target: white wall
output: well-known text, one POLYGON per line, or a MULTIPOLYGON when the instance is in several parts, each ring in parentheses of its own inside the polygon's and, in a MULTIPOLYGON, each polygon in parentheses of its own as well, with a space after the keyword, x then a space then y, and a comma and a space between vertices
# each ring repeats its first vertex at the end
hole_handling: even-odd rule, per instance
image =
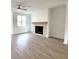
POLYGON ((42 10, 37 10, 32 12, 32 19, 33 23, 35 21, 47 21, 48 19, 48 9, 40 9, 42 10))
POLYGON ((31 32, 31 15, 29 14, 15 13, 13 13, 13 34, 21 33, 26 32, 31 32), (17 15, 25 15, 27 19, 26 22, 26 27, 25 28, 19 27, 17 25, 17 15))
POLYGON ((68 42, 68 5, 66 5, 66 15, 65 26, 65 31, 64 40, 64 44, 67 44, 68 42))
POLYGON ((49 36, 53 36, 59 38, 64 39, 64 35, 65 27, 65 22, 66 10, 66 6, 64 5, 60 5, 62 6, 59 6, 52 8, 49 9, 49 36))

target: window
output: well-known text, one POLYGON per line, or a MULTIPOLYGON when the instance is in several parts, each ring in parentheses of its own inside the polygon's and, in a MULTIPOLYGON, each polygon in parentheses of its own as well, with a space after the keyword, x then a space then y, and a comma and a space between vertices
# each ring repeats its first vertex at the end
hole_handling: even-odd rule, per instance
POLYGON ((22 22, 21 17, 19 14, 17 17, 17 26, 21 26, 21 20, 22 22))
POLYGON ((18 15, 17 18, 17 26, 20 27, 25 27, 26 25, 26 16, 24 16, 18 15))

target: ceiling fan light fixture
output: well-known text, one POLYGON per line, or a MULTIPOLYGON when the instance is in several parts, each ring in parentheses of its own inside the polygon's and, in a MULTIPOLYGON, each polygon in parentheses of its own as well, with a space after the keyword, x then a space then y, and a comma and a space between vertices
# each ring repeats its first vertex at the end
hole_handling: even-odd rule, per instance
POLYGON ((22 11, 19 9, 17 9, 17 11, 22 11))
POLYGON ((17 11, 21 11, 21 8, 19 4, 17 10, 17 11))

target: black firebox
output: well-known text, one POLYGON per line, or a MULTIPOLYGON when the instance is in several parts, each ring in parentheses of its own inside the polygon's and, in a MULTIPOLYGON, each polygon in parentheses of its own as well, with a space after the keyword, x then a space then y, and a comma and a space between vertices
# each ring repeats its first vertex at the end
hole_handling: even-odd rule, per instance
POLYGON ((35 33, 42 34, 43 34, 43 26, 35 26, 35 33))

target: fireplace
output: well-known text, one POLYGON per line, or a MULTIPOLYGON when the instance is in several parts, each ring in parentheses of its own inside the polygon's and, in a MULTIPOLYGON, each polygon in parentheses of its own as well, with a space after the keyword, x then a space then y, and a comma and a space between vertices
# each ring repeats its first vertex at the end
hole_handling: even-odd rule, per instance
POLYGON ((46 37, 48 37, 48 22, 32 22, 32 33, 37 33, 42 35, 46 37))
POLYGON ((42 34, 43 34, 43 26, 35 26, 35 33, 42 34))

